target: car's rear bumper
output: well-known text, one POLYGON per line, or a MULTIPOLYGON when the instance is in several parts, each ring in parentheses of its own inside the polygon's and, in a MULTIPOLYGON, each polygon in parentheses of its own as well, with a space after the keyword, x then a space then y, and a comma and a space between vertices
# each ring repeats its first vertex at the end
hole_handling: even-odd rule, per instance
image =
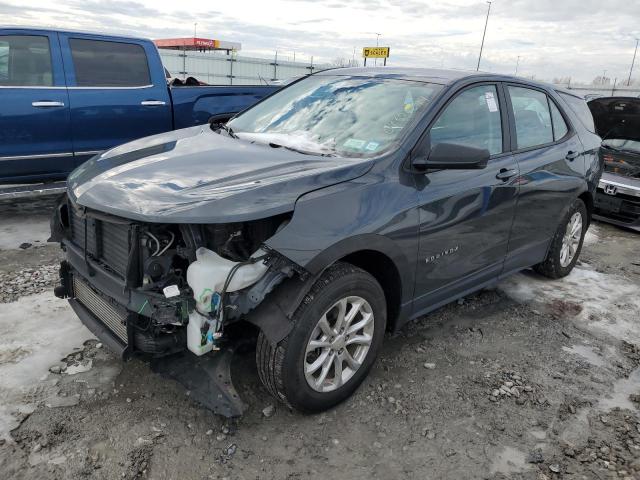
POLYGON ((598 186, 594 206, 594 218, 603 221, 619 226, 631 229, 636 231, 640 231, 640 180, 625 177, 604 172, 598 186))

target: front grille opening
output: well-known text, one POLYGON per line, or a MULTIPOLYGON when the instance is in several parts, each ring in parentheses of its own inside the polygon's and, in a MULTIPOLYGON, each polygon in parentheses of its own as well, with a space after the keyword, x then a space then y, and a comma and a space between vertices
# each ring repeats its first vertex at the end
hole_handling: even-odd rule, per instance
POLYGON ((127 321, 127 311, 112 304, 105 298, 96 292, 87 284, 75 275, 73 277, 73 289, 76 300, 86 308, 106 326, 126 345, 128 341, 126 319, 127 321))
POLYGON ((71 240, 75 245, 84 250, 86 245, 86 252, 89 257, 100 262, 111 271, 125 279, 130 248, 130 225, 126 223, 116 223, 90 217, 85 219, 70 207, 69 212, 71 232, 71 240))

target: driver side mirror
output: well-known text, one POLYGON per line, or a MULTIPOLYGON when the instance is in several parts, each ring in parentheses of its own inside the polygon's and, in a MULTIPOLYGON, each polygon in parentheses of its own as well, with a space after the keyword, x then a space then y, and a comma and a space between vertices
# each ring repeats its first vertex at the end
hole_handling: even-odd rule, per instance
POLYGON ((423 172, 430 169, 481 169, 485 168, 490 157, 490 153, 487 149, 483 149, 460 144, 450 143, 437 143, 426 156, 420 154, 411 159, 411 165, 414 170, 418 172, 423 172))

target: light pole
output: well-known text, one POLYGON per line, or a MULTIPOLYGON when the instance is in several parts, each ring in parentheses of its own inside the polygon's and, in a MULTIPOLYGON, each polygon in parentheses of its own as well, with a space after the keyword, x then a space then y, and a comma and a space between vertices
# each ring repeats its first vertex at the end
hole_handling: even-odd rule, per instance
POLYGON ((195 22, 194 25, 194 38, 198 37, 197 36, 197 22, 195 22))
POLYGON ((520 59, 522 57, 518 56, 517 59, 516 67, 515 70, 515 74, 513 75, 517 76, 518 72, 520 59))
POLYGON ((480 64, 482 55, 483 49, 488 23, 490 12, 492 1, 487 1, 488 7, 485 25, 481 44, 477 67, 477 71, 479 71, 480 64))
POLYGON ((605 83, 606 75, 607 70, 604 70, 603 72, 602 81, 602 85, 606 84, 605 83))
POLYGON ((636 46, 634 52, 633 58, 628 79, 627 86, 630 86, 631 78, 635 63, 636 56, 638 48, 638 43, 639 45, 640 39, 638 38, 636 38, 636 46))
MULTIPOLYGON (((381 33, 374 33, 376 36, 376 47, 380 46, 379 45, 379 38, 381 35, 381 33)), ((374 61, 374 66, 377 66, 377 58, 375 58, 374 61)))

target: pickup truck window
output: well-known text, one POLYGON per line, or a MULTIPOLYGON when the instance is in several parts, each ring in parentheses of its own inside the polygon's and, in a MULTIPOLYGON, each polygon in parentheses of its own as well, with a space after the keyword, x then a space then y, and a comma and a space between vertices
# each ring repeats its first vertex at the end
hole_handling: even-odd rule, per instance
POLYGON ((465 90, 452 100, 432 127, 430 133, 430 144, 432 149, 437 143, 455 143, 489 150, 490 154, 494 155, 503 152, 502 137, 501 116, 496 88, 494 85, 482 85, 465 90))
POLYGON ((516 87, 508 86, 513 108, 516 130, 517 144, 517 148, 521 149, 548 144, 554 141, 550 110, 546 94, 537 90, 521 87, 516 87))
POLYGON ((135 44, 110 41, 103 41, 73 38, 69 40, 74 67, 77 86, 90 87, 137 87, 151 84, 149 69, 146 54, 142 46, 135 44))
POLYGON ((45 36, 0 35, 0 86, 53 86, 52 62, 48 38, 45 36))
POLYGON ((383 78, 317 75, 308 77, 283 89, 232 120, 228 125, 242 139, 254 142, 268 144, 274 147, 280 146, 315 154, 339 155, 345 157, 364 157, 376 155, 392 146, 414 125, 434 96, 443 87, 430 83, 383 78))

